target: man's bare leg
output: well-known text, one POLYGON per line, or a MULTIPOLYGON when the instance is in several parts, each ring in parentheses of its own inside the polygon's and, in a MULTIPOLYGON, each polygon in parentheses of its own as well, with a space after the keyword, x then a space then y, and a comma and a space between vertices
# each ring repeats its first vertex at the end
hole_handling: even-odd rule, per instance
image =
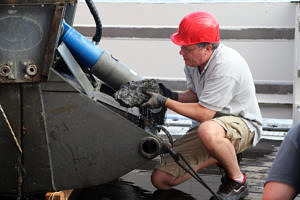
MULTIPOLYGON (((202 163, 197 166, 196 171, 200 170, 214 164, 219 163, 225 168, 227 173, 230 178, 238 178, 242 176, 238 163, 235 150, 233 145, 229 139, 224 137, 226 133, 223 127, 216 122, 212 120, 203 123, 199 126, 198 130, 198 134, 203 143, 208 151, 212 157, 206 161, 202 163)), ((175 177, 161 170, 155 169, 151 177, 152 184, 159 189, 163 189, 165 190, 182 183, 192 177, 187 173, 180 177, 175 177)))
POLYGON ((228 175, 232 179, 241 177, 243 175, 242 174, 239 167, 236 155, 236 152, 233 145, 229 139, 225 137, 226 132, 222 126, 221 126, 216 122, 212 120, 203 123, 199 126, 198 130, 198 134, 203 143, 208 151, 212 157, 216 158, 221 165, 225 168, 228 175))
MULTIPOLYGON (((153 185, 157 188, 162 190, 166 190, 171 188, 186 181, 191 178, 190 174, 186 173, 182 176, 177 178, 170 174, 158 169, 155 169, 152 174, 151 179, 153 185)), ((209 158, 208 160, 200 164, 196 167, 195 171, 199 171, 202 169, 217 163, 217 161, 213 158, 209 158)))

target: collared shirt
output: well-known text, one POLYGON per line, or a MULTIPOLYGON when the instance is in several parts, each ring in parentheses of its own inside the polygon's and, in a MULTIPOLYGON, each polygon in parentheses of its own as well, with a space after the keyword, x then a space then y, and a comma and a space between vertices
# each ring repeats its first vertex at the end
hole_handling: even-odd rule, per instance
MULTIPOLYGON (((255 131, 255 137, 254 135, 253 145, 256 145, 259 140, 262 133, 262 119, 256 96, 255 88, 253 78, 247 63, 237 51, 224 45, 225 44, 220 43, 217 49, 215 49, 208 62, 202 72, 200 73, 197 67, 193 67, 185 66, 184 70, 186 75, 187 83, 187 89, 191 90, 196 93, 200 105, 209 109, 216 111, 218 115, 232 115, 240 117, 244 120, 250 129, 250 131, 255 131)), ((194 128, 197 124, 194 120, 192 125, 194 128)))

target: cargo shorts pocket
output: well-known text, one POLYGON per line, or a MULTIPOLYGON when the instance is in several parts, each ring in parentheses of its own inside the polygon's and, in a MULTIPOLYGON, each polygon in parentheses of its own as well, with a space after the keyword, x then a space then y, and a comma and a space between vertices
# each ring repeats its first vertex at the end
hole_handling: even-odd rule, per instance
POLYGON ((247 125, 240 117, 232 116, 223 116, 213 119, 213 120, 223 127, 226 132, 226 136, 225 137, 229 139, 232 143, 236 151, 236 153, 239 153, 245 150, 250 146, 251 146, 254 134, 254 132, 250 132, 250 131, 247 125))

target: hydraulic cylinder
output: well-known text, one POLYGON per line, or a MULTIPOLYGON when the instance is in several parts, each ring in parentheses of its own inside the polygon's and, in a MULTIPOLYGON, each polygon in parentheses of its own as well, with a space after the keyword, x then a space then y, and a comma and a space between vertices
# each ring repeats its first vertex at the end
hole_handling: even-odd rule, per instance
POLYGON ((65 22, 63 22, 63 33, 61 39, 67 46, 72 53, 74 57, 81 66, 89 68, 92 74, 93 74, 105 83, 114 89, 117 90, 125 83, 133 81, 142 80, 142 77, 129 68, 111 55, 94 44, 65 22))

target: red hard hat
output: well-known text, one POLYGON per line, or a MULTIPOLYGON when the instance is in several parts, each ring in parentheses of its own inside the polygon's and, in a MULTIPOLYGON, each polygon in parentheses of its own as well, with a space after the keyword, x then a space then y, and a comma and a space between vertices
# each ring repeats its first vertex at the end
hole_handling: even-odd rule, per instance
POLYGON ((180 23, 179 28, 176 32, 171 35, 171 40, 177 45, 183 46, 186 45, 190 45, 198 43, 207 42, 212 43, 219 42, 220 38, 219 37, 219 24, 214 16, 206 12, 194 12, 184 17, 180 23))

